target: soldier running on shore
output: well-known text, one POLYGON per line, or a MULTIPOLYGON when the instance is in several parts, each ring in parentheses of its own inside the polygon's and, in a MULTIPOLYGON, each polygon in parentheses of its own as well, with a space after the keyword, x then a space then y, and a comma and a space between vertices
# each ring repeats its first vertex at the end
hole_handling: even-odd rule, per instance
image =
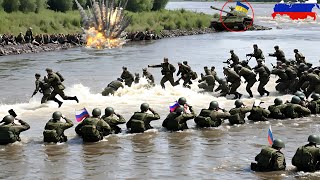
POLYGON ((278 45, 276 45, 275 47, 274 45, 275 52, 273 53, 269 53, 269 57, 270 56, 278 58, 275 60, 278 60, 282 62, 283 63, 287 62, 286 61, 284 52, 281 50, 280 50, 278 45))
POLYGON ((230 50, 231 57, 226 61, 223 63, 227 63, 231 65, 230 66, 231 68, 240 63, 239 58, 234 52, 234 50, 230 50), (232 61, 232 64, 230 64, 230 61, 232 61))

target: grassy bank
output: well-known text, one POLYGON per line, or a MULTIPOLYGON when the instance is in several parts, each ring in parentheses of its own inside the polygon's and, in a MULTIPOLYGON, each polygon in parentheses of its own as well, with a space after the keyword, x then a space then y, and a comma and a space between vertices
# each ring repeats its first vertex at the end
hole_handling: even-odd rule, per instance
MULTIPOLYGON (((56 12, 49 10, 44 10, 38 14, 34 13, 28 13, 26 14, 21 12, 7 13, 3 11, 0 11, 0 34, 7 33, 17 34, 20 32, 25 32, 28 27, 32 27, 34 33, 76 33, 81 32, 80 25, 80 15, 78 11, 71 11, 66 13, 56 12)), ((183 9, 179 10, 171 11, 167 10, 163 10, 154 12, 146 12, 136 13, 128 12, 128 16, 132 16, 132 22, 126 31, 145 31, 146 29, 155 30, 157 33, 164 29, 169 30, 178 29, 182 29, 201 28, 208 27, 210 22, 211 16, 201 13, 196 13, 188 11, 183 9)))

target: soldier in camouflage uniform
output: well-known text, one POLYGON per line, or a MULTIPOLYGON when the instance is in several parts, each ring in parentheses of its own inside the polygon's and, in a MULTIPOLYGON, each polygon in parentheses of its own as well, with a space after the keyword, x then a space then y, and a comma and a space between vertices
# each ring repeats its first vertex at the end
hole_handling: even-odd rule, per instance
POLYGON ((57 97, 54 96, 59 95, 60 95, 63 100, 74 100, 78 103, 80 102, 76 96, 70 97, 71 96, 66 96, 64 92, 65 87, 62 83, 60 77, 49 68, 46 69, 48 75, 47 76, 44 80, 45 82, 50 84, 50 85, 53 89, 53 90, 49 98, 49 100, 53 100, 59 104, 59 108, 61 106, 62 102, 55 98, 57 97))
POLYGON ((32 96, 33 97, 38 92, 42 93, 43 95, 42 99, 41 100, 41 104, 46 103, 50 96, 51 92, 50 85, 46 83, 42 80, 40 80, 41 75, 37 73, 35 75, 36 80, 35 82, 36 88, 33 93, 32 96))
POLYGON ((278 48, 280 47, 276 45, 275 47, 274 45, 275 52, 273 53, 269 53, 269 57, 270 56, 276 57, 276 60, 278 60, 282 62, 283 63, 285 63, 286 62, 285 55, 283 51, 278 48))
POLYGON ((250 112, 253 109, 250 107, 245 106, 241 100, 236 100, 235 103, 235 108, 230 109, 229 113, 230 113, 229 123, 232 125, 235 124, 244 124, 245 122, 246 113, 250 112))
POLYGON ((268 94, 266 95, 269 96, 269 92, 265 89, 266 84, 269 82, 270 76, 270 70, 263 64, 263 60, 261 59, 259 59, 257 60, 258 64, 255 68, 254 66, 254 71, 259 74, 259 80, 260 82, 258 86, 258 91, 262 97, 264 94, 268 94))
POLYGON ((64 135, 64 131, 67 129, 71 128, 73 126, 73 122, 69 119, 65 117, 62 116, 61 112, 57 111, 52 114, 52 119, 51 119, 46 123, 44 133, 43 131, 44 138, 44 142, 48 142, 49 143, 54 142, 52 143, 62 142, 66 142, 67 140, 67 136, 64 135), (62 117, 66 122, 59 121, 62 117))
POLYGON ((132 83, 134 82, 134 78, 133 74, 128 71, 127 68, 128 67, 122 67, 123 71, 120 77, 124 80, 125 84, 126 85, 130 87, 131 87, 132 83))
POLYGON ((104 136, 106 136, 110 134, 111 132, 111 128, 108 123, 107 123, 103 120, 100 118, 101 114, 101 110, 99 108, 95 108, 92 112, 92 117, 89 117, 85 119, 76 126, 75 130, 78 135, 81 136, 84 142, 96 142, 102 140, 104 136))
POLYGON ((123 83, 122 85, 123 80, 121 78, 117 78, 119 79, 115 80, 108 84, 108 86, 103 90, 102 94, 103 96, 114 95, 114 94, 120 87, 123 88, 124 88, 123 83))
POLYGON ((17 119, 21 125, 15 124, 14 121, 15 118, 11 115, 6 115, 0 123, 4 123, 0 125, 0 145, 5 145, 11 143, 13 143, 17 141, 21 141, 20 137, 20 133, 29 129, 30 129, 30 125, 27 123, 19 119, 17 119))
POLYGON ((301 117, 308 116, 312 113, 311 112, 308 108, 302 107, 304 106, 298 105, 301 103, 301 99, 297 96, 293 96, 290 103, 287 103, 283 113, 285 114, 286 118, 296 118, 301 117))
POLYGON ((127 121, 126 126, 130 133, 142 133, 146 130, 154 128, 150 125, 150 123, 151 121, 160 119, 160 118, 159 114, 149 107, 149 104, 145 103, 142 103, 140 107, 141 112, 135 112, 128 122, 127 121), (147 111, 151 111, 153 113, 151 114, 147 113, 147 111))
POLYGON ((164 63, 162 63, 159 65, 148 65, 148 67, 152 67, 155 68, 160 67, 162 68, 161 72, 163 76, 163 77, 160 82, 161 85, 164 90, 165 88, 165 87, 164 83, 168 81, 170 82, 172 86, 175 86, 174 77, 173 79, 173 74, 176 70, 176 69, 173 65, 168 62, 168 58, 164 58, 164 63))
POLYGON ((253 45, 254 51, 254 52, 250 54, 246 54, 246 56, 254 57, 256 60, 261 59, 263 59, 264 61, 265 58, 263 54, 263 51, 262 50, 258 48, 257 44, 255 44, 253 45))
POLYGON ((231 85, 230 89, 229 94, 233 94, 235 95, 234 99, 240 99, 242 95, 238 92, 237 91, 237 90, 241 84, 241 79, 240 77, 234 70, 227 68, 224 67, 224 71, 223 72, 225 75, 227 79, 228 80, 226 81, 231 83, 231 85))
POLYGON ((285 145, 283 141, 279 139, 275 139, 271 147, 269 146, 264 147, 259 154, 255 157, 255 161, 257 161, 257 163, 251 163, 251 170, 260 172, 277 171, 281 171, 285 170, 286 166, 285 158, 283 153, 280 150, 285 147, 285 145))
POLYGON ((195 113, 191 105, 190 107, 189 105, 189 109, 191 113, 185 113, 184 111, 184 107, 182 106, 180 106, 176 108, 174 112, 170 112, 169 114, 163 122, 162 125, 165 128, 170 131, 177 131, 181 130, 188 129, 187 121, 194 118, 195 117, 195 113))
POLYGON ((238 64, 238 65, 235 66, 235 70, 241 78, 241 75, 245 80, 247 83, 246 90, 251 98, 252 96, 253 98, 252 90, 251 92, 251 87, 254 85, 257 80, 256 79, 256 74, 249 69, 245 68, 238 64))
POLYGON ((105 110, 105 115, 102 116, 102 118, 104 121, 110 125, 112 135, 113 134, 117 134, 121 132, 121 128, 117 125, 121 124, 125 124, 126 122, 122 115, 115 113, 113 108, 111 107, 107 107, 105 110))
POLYGON ((276 98, 274 101, 274 105, 270 105, 268 108, 268 109, 270 112, 270 113, 269 117, 275 119, 285 119, 286 117, 284 113, 283 113, 285 108, 286 108, 287 105, 285 104, 283 104, 283 102, 280 98, 276 98))
POLYGON ((217 127, 221 125, 224 121, 224 119, 229 119, 230 115, 227 111, 221 109, 217 101, 211 101, 208 109, 202 109, 200 113, 194 120, 198 127, 217 127), (222 110, 223 112, 219 111, 222 110))
POLYGON ((318 145, 316 144, 320 144, 320 137, 317 135, 311 135, 308 137, 308 141, 309 143, 305 145, 300 147, 297 149, 295 154, 292 159, 292 165, 296 166, 298 171, 310 172, 314 172, 315 171, 320 170, 320 148, 316 146, 318 145))

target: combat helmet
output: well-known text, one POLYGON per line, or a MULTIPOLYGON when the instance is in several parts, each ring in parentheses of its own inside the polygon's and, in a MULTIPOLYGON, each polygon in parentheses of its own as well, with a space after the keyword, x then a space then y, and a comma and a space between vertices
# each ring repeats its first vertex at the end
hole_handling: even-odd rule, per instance
POLYGON ((317 135, 310 135, 308 138, 308 142, 316 144, 320 144, 320 137, 317 135))
POLYGON ((211 101, 209 107, 209 109, 215 109, 219 108, 219 105, 217 101, 211 101))
POLYGON ((59 120, 62 116, 62 113, 59 111, 57 111, 52 114, 52 118, 55 120, 59 120))
POLYGON ((94 108, 92 112, 92 114, 95 118, 96 117, 101 115, 101 110, 98 108, 94 108))
POLYGON ((296 96, 293 96, 291 100, 291 103, 295 104, 299 104, 301 101, 300 97, 296 96))
POLYGON ((311 96, 312 99, 315 100, 319 100, 320 99, 320 95, 316 93, 313 93, 311 96))
POLYGON ((276 105, 280 105, 284 102, 279 98, 277 98, 274 100, 274 104, 276 105))
POLYGON ((176 108, 175 111, 177 114, 181 114, 184 110, 185 109, 181 106, 180 106, 176 108))
POLYGON ((148 110, 149 110, 149 104, 147 103, 142 103, 140 107, 140 110, 144 112, 148 110))
POLYGON ((182 105, 186 104, 186 98, 182 97, 181 96, 178 100, 178 102, 181 106, 182 105))
POLYGON ((1 123, 4 122, 5 124, 9 124, 13 122, 14 122, 14 117, 11 115, 6 115, 1 122, 1 123))
POLYGON ((242 101, 238 99, 238 100, 235 101, 235 106, 238 107, 242 107, 240 106, 244 105, 242 101))
POLYGON ((285 144, 282 140, 278 139, 275 139, 273 142, 272 146, 280 148, 285 148, 285 144))
POLYGON ((111 107, 107 107, 105 110, 105 115, 108 116, 109 116, 114 113, 114 109, 111 107))
POLYGON ((242 65, 238 64, 234 66, 235 71, 236 70, 240 70, 242 67, 242 65))

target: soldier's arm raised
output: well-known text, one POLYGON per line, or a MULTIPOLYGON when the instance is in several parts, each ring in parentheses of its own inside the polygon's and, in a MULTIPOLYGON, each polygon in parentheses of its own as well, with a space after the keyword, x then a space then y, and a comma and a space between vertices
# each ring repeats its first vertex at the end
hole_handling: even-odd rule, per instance
POLYGON ((67 122, 65 123, 63 128, 66 129, 70 128, 74 125, 72 121, 69 119, 65 117, 62 118, 67 122))
POLYGON ((19 122, 21 125, 17 127, 16 127, 19 132, 25 131, 29 129, 30 129, 30 125, 24 121, 23 120, 19 120, 19 122))

